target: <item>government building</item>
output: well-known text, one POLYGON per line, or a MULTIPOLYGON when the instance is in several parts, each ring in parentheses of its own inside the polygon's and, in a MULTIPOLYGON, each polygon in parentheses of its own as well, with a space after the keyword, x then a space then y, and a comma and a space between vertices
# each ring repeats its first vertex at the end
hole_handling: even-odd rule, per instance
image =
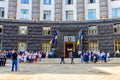
POLYGON ((46 52, 48 52, 52 51, 53 49, 58 57, 63 53, 65 57, 69 57, 69 52, 73 50, 75 50, 77 55, 77 50, 91 50, 93 51, 100 50, 114 54, 117 50, 119 53, 120 49, 120 0, 0 0, 0 48, 1 50, 5 49, 7 50, 11 49, 15 49, 19 51, 31 50, 38 50, 46 52), (57 34, 57 39, 54 39, 54 43, 50 44, 51 38, 53 41, 54 35, 56 32, 57 34), (80 40, 79 44, 77 45, 77 40, 80 40), (82 39, 80 36, 82 31, 82 39))

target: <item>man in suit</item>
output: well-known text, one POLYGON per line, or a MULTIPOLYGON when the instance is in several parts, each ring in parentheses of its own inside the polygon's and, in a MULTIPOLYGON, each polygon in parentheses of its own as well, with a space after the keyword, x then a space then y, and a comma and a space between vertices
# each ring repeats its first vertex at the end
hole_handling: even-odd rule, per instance
POLYGON ((63 61, 63 64, 65 64, 64 59, 64 55, 61 56, 61 60, 60 64, 62 64, 63 61))

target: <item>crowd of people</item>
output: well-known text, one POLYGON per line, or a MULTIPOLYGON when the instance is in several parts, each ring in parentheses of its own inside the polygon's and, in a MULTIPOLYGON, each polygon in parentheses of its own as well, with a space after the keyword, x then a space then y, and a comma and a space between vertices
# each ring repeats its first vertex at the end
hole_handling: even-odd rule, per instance
MULTIPOLYGON (((95 63, 100 60, 104 62, 108 61, 106 60, 109 59, 110 55, 108 52, 98 51, 89 51, 91 50, 85 51, 80 51, 79 49, 78 53, 74 51, 71 51, 70 53, 71 63, 75 63, 73 61, 75 56, 73 56, 77 53, 80 59, 80 62, 83 63, 83 62, 87 63, 94 62, 95 63)), ((17 61, 18 59, 18 63, 22 62, 26 62, 33 63, 37 62, 37 60, 41 61, 42 58, 51 58, 49 57, 54 58, 55 53, 53 51, 49 53, 48 52, 38 51, 28 51, 30 50, 26 51, 17 52, 18 56, 17 61)), ((3 50, 0 54, 0 66, 5 66, 6 60, 7 59, 11 58, 9 59, 11 59, 12 55, 12 51, 8 50, 9 51, 3 50)), ((64 60, 64 56, 62 54, 61 56, 62 60, 64 60)))
MULTIPOLYGON (((53 52, 55 51, 51 51, 49 54, 49 52, 37 51, 31 51, 27 50, 29 51, 24 51, 18 52, 14 50, 10 51, 11 50, 7 51, 5 51, 5 50, 1 52, 0 55, 0 66, 5 66, 6 62, 6 60, 10 58, 11 60, 12 58, 12 70, 10 71, 14 71, 14 66, 16 71, 17 71, 18 65, 18 63, 25 62, 32 63, 36 63, 38 59, 40 62, 42 58, 54 58, 55 53, 53 52)), ((74 58, 76 54, 78 55, 80 59, 80 63, 91 63, 91 62, 95 63, 99 61, 104 62, 106 63, 108 59, 109 61, 110 54, 108 52, 98 51, 89 51, 91 50, 85 51, 80 51, 80 50, 77 52, 74 50, 70 52, 71 64, 74 64, 74 58)), ((64 63, 65 65, 64 56, 62 53, 61 58, 60 64, 64 63)))
POLYGON ((6 62, 6 54, 5 56, 4 52, 0 52, 0 66, 5 66, 6 62))
POLYGON ((8 59, 12 59, 12 67, 11 71, 18 71, 18 63, 24 62, 33 63, 37 62, 37 60, 41 61, 42 58, 50 58, 48 57, 54 58, 54 51, 50 52, 51 53, 39 51, 28 51, 30 50, 26 51, 19 51, 19 52, 15 50, 8 50, 10 51, 3 50, 2 52, 1 50, 0 57, 0 66, 5 66, 7 58, 8 59))
MULTIPOLYGON (((55 53, 53 52, 55 51, 51 51, 49 54, 49 52, 37 51, 38 50, 34 51, 30 51, 29 50, 25 51, 16 51, 17 55, 17 59, 18 63, 25 62, 33 63, 37 62, 37 60, 41 61, 42 58, 54 58, 55 53)), ((7 50, 9 51, 4 50, 2 52, 1 50, 0 57, 0 66, 5 66, 6 61, 7 59, 11 59, 12 58, 12 54, 13 54, 12 50, 7 50)))
POLYGON ((95 63, 99 61, 104 62, 106 63, 108 59, 109 61, 110 55, 110 53, 109 52, 99 51, 93 51, 87 50, 89 51, 84 52, 86 51, 78 51, 78 52, 80 59, 81 63, 86 62, 84 63, 89 63, 94 62, 95 63))
POLYGON ((28 51, 25 51, 21 53, 18 53, 18 62, 26 62, 33 63, 37 62, 38 59, 40 62, 42 58, 50 58, 48 57, 54 58, 54 52, 52 51, 51 53, 40 51, 30 51, 32 52, 28 51))
MULTIPOLYGON (((105 63, 111 59, 109 59, 110 57, 110 53, 109 52, 99 51, 89 51, 91 50, 84 51, 80 51, 79 49, 78 54, 78 55, 80 59, 80 63, 95 63, 99 61, 100 61, 105 63)), ((71 60, 71 64, 74 64, 74 58, 76 53, 74 49, 73 51, 69 52, 71 60)), ((61 61, 60 64, 63 64, 61 63, 65 64, 64 58, 63 54, 61 57, 61 61)))

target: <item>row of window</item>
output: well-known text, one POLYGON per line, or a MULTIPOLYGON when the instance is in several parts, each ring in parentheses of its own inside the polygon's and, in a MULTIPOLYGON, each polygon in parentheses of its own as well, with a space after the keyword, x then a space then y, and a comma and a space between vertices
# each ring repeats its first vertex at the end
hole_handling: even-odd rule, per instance
MULTIPOLYGON (((93 25, 89 26, 88 30, 88 34, 93 35, 98 34, 98 29, 96 25, 93 25)), ((29 27, 25 26, 20 26, 18 32, 18 34, 25 35, 29 34, 28 33, 28 29, 27 28, 29 27)), ((41 32, 45 35, 50 35, 51 33, 51 28, 49 27, 43 27, 43 32, 41 32)), ((114 24, 113 29, 114 33, 120 33, 120 24, 114 24)), ((0 25, 0 33, 2 33, 2 25, 0 25)))
MULTIPOLYGON (((89 50, 95 51, 98 50, 98 41, 90 41, 89 44, 89 50)), ((21 51, 26 51, 27 49, 27 42, 25 41, 20 41, 18 44, 18 50, 21 51)), ((42 45, 42 51, 46 52, 50 52, 51 48, 50 43, 48 42, 43 42, 42 45)), ((116 40, 118 41, 115 41, 114 45, 115 51, 120 51, 120 40, 116 40)), ((0 47, 2 47, 2 44, 0 40, 0 47)))
MULTIPOLYGON (((47 5, 51 5, 51 0, 43 0, 43 4, 47 5)), ((21 3, 24 4, 29 4, 29 0, 21 0, 21 3)), ((65 3, 68 4, 73 4, 73 0, 65 0, 65 3)))
MULTIPOLYGON (((18 50, 21 51, 26 51, 27 49, 27 42, 25 41, 20 41, 18 44, 18 50)), ((51 51, 51 47, 49 42, 43 42, 42 45, 42 51, 46 52, 50 52, 51 51)))
MULTIPOLYGON (((21 14, 20 19, 24 20, 22 19, 27 20, 29 20, 29 10, 27 9, 22 9, 21 12, 20 16, 21 14)), ((88 20, 95 20, 96 18, 96 9, 89 9, 88 12, 88 20)), ((51 20, 51 11, 49 10, 44 10, 43 13, 43 20, 51 20)), ((112 17, 115 18, 119 18, 120 16, 120 8, 113 8, 112 11, 112 17)), ((72 20, 73 20, 73 15, 74 15, 72 10, 68 10, 67 12, 66 10, 66 20, 69 20, 67 21, 72 20)), ((4 18, 5 14, 5 9, 2 7, 0 7, 0 18, 4 18)))
MULTIPOLYGON (((90 25, 92 26, 89 26, 88 30, 88 34, 95 35, 93 34, 98 34, 98 30, 97 26, 94 25, 90 25)), ((120 24, 114 24, 113 28, 113 32, 116 33, 120 33, 120 24)))
MULTIPOLYGON (((43 20, 49 20, 47 21, 51 20, 51 11, 49 10, 44 10, 43 13, 43 20)), ((28 19, 29 17, 29 10, 25 9, 22 9, 21 12, 21 19, 28 19)), ((66 11, 66 20, 73 20, 73 11, 69 10, 71 11, 66 11)))
MULTIPOLYGON (((95 51, 98 50, 98 41, 90 41, 89 44, 89 50, 95 51)), ((114 43, 114 47, 115 51, 120 51, 120 40, 116 40, 114 43)))
MULTIPOLYGON (((18 33, 18 34, 23 35, 27 35, 28 33, 28 27, 26 26, 19 26, 18 33)), ((49 27, 43 27, 43 33, 42 31, 43 35, 50 35, 51 33, 51 28, 49 27)), ((3 28, 1 24, 0 26, 0 33, 2 33, 3 32, 3 28)))
MULTIPOLYGON (((44 0, 43 3, 44 4, 51 5, 51 0, 44 0)), ((65 4, 73 4, 73 1, 75 0, 65 0, 65 4)), ((24 4, 29 4, 29 0, 21 0, 21 3, 24 4)), ((88 0, 88 3, 96 3, 96 0, 88 0)), ((117 0, 110 0, 113 1, 119 1, 117 0)))
MULTIPOLYGON (((51 4, 51 0, 44 0, 43 3, 44 4, 50 5, 51 4)), ((75 0, 65 0, 65 3, 68 4, 73 4, 73 1, 75 0)), ((21 0, 21 3, 24 4, 29 4, 29 0, 21 0)), ((88 0, 88 3, 96 3, 96 0, 88 0)), ((110 0, 113 1, 120 1, 118 0, 110 0)), ((6 1, 4 0, 0 0, 1 1, 6 1)))
MULTIPOLYGON (((21 51, 26 51, 27 49, 27 42, 25 41, 19 41, 18 44, 18 50, 21 51)), ((42 45, 42 51, 46 52, 50 52, 51 48, 50 43, 48 42, 43 42, 42 45)), ((0 40, 0 49, 2 49, 2 42, 0 40)))
MULTIPOLYGON (((28 31, 27 26, 20 26, 18 32, 18 34, 23 35, 27 35, 28 33, 28 31)), ((51 33, 51 28, 49 27, 43 27, 43 33, 42 31, 43 35, 50 35, 51 33)))
MULTIPOLYGON (((89 9, 88 12, 88 20, 95 20, 96 18, 96 9, 89 9)), ((120 16, 120 8, 112 8, 112 18, 119 18, 120 16)))

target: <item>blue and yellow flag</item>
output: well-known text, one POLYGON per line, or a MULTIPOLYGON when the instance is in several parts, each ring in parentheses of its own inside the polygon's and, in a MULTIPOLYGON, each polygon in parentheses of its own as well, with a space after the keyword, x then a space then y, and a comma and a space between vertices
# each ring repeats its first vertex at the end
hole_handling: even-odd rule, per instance
POLYGON ((52 43, 56 42, 54 41, 58 39, 57 32, 55 32, 52 39, 50 40, 50 44, 54 44, 52 43))
POLYGON ((50 41, 50 44, 52 44, 52 38, 50 41))
POLYGON ((56 41, 58 38, 57 32, 55 32, 54 36, 56 41))
POLYGON ((79 39, 78 37, 77 45, 78 45, 82 44, 83 34, 82 29, 79 34, 79 39))
POLYGON ((80 44, 80 40, 78 40, 77 43, 78 46, 80 44))

